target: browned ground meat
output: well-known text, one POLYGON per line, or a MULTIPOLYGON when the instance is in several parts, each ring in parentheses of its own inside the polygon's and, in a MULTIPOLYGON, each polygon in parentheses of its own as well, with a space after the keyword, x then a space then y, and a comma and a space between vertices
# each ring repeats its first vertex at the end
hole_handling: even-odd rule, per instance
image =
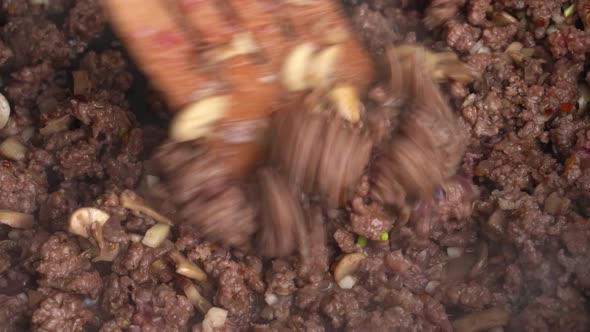
POLYGON ((414 70, 398 88, 407 92, 426 87, 433 98, 408 98, 402 108, 391 82, 379 82, 372 90, 363 115, 367 127, 351 129, 330 114, 306 117, 292 114, 293 125, 276 136, 291 144, 275 152, 280 160, 246 183, 231 182, 208 154, 195 146, 165 142, 167 119, 159 96, 143 83, 116 42, 112 44, 96 0, 0 0, 0 49, 1 87, 11 106, 10 121, 0 131, 0 143, 10 136, 19 140, 28 151, 20 162, 0 156, 0 211, 30 214, 35 222, 29 230, 0 225, 0 331, 203 331, 202 321, 208 304, 229 311, 224 330, 375 331, 452 331, 469 318, 488 331, 590 331, 590 124, 583 85, 590 83, 586 53, 590 50, 588 1, 575 1, 576 12, 570 18, 561 17, 572 1, 514 0, 344 1, 353 25, 376 59, 382 59, 390 45, 414 41, 436 51, 453 51, 478 74, 473 83, 423 81, 423 67, 414 70), (97 240, 68 233, 68 217, 77 207, 98 207, 110 216, 101 228, 104 243, 118 249, 112 261, 96 262, 97 240), (166 243, 155 249, 141 242, 145 232, 161 221, 162 215, 175 223, 166 243), (349 285, 333 280, 338 263, 347 254, 364 254, 349 285), (173 256, 176 251, 207 274, 207 281, 180 277, 173 256), (328 163, 303 158, 319 148, 355 157, 332 154, 328 163), (131 197, 162 214, 126 207, 124 197, 131 197), (184 288, 188 279, 207 303, 199 302, 184 288), (246 245, 230 250, 217 242, 246 245), (74 71, 89 81, 76 83, 74 71), (506 52, 520 43, 523 51, 506 52), (85 82, 90 84, 82 92, 75 89, 85 82), (251 248, 266 248, 265 256, 251 248), (294 183, 301 192, 288 191, 294 183))

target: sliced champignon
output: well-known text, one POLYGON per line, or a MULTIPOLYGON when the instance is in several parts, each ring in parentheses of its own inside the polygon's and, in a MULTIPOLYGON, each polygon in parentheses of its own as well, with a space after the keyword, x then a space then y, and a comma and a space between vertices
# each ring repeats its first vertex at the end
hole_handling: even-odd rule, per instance
POLYGON ((30 228, 34 226, 34 219, 33 215, 18 212, 9 210, 0 209, 0 223, 7 225, 13 228, 22 228, 20 229, 30 228))
POLYGON ((186 277, 199 281, 203 281, 207 280, 207 276, 205 272, 200 268, 191 262, 186 258, 179 252, 174 250, 169 253, 169 256, 175 264, 177 273, 186 277))
POLYGON ((231 97, 224 95, 205 98, 188 106, 174 116, 170 124, 170 137, 179 142, 195 140, 208 134, 213 130, 213 126, 224 117, 231 107, 231 97))
POLYGON ((119 198, 121 206, 127 209, 140 213, 153 219, 160 223, 169 225, 173 225, 173 222, 168 218, 162 215, 156 211, 149 207, 145 205, 143 201, 138 197, 137 197, 130 192, 125 191, 121 193, 119 198))
POLYGON ((4 156, 5 158, 10 159, 16 161, 21 161, 25 159, 27 151, 26 147, 14 137, 9 137, 0 144, 0 155, 4 156))
POLYGON ((287 56, 281 70, 280 78, 283 85, 290 91, 301 91, 310 88, 310 81, 308 75, 309 69, 312 63, 314 54, 316 52, 317 46, 311 42, 307 42, 296 46, 287 56))
POLYGON ((228 44, 212 51, 213 52, 212 57, 217 62, 223 61, 239 55, 251 54, 259 52, 260 48, 255 41, 251 33, 247 32, 237 33, 232 37, 232 41, 228 44))
POLYGON ((345 289, 349 289, 353 287, 356 283, 356 279, 354 275, 360 266, 361 262, 367 257, 361 253, 352 253, 346 255, 339 260, 335 265, 333 274, 335 280, 341 288, 345 289))
POLYGON ((313 57, 312 61, 308 70, 311 83, 314 87, 327 86, 333 81, 337 66, 343 52, 343 49, 341 45, 333 45, 319 51, 317 55, 313 57))
POLYGON ((99 209, 90 207, 84 207, 76 210, 71 214, 68 220, 69 232, 85 238, 89 238, 92 228, 102 227, 106 221, 110 218, 109 214, 99 209))
POLYGON ((353 123, 357 123, 360 119, 361 108, 361 104, 358 92, 356 88, 352 86, 348 85, 336 86, 329 94, 330 101, 334 104, 339 114, 345 119, 353 123))
POLYGON ((199 311, 205 315, 212 307, 211 303, 205 298, 201 294, 193 283, 189 280, 185 278, 181 278, 179 281, 179 284, 186 296, 189 300, 195 307, 199 311))
POLYGON ((456 332, 472 332, 485 331, 496 327, 505 326, 509 321, 511 312, 505 309, 496 307, 472 313, 454 321, 452 324, 456 332))
POLYGON ((84 207, 76 210, 71 214, 68 220, 68 228, 69 232, 85 238, 93 237, 96 241, 100 250, 99 254, 94 259, 94 261, 113 261, 117 256, 120 249, 118 244, 114 243, 110 243, 105 240, 103 234, 103 226, 111 216, 109 214, 99 209, 90 207, 84 207))
POLYGON ((228 315, 228 311, 217 307, 213 307, 208 310, 202 322, 202 328, 204 332, 212 332, 224 326, 228 315))
POLYGON ((98 255, 92 260, 96 262, 103 261, 110 262, 114 260, 117 256, 119 254, 120 248, 118 243, 111 243, 107 242, 104 238, 103 231, 103 227, 97 223, 94 223, 91 227, 91 233, 93 238, 97 241, 100 251, 98 255))
POLYGON ((0 93, 0 129, 4 128, 7 124, 9 120, 11 111, 9 103, 4 95, 0 93))
POLYGON ((152 248, 156 248, 161 246, 170 234, 170 226, 166 224, 157 224, 153 226, 146 232, 142 242, 145 245, 152 248))
POLYGON ((47 122, 43 128, 39 131, 41 135, 45 136, 60 132, 67 130, 73 122, 73 117, 68 114, 56 119, 47 122))

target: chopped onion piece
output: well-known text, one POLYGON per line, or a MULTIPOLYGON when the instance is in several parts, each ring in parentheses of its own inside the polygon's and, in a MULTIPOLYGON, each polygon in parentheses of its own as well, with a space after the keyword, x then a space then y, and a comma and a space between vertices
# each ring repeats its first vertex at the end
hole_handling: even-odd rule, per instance
POLYGON ((145 206, 141 201, 133 197, 130 193, 125 191, 126 192, 121 193, 120 198, 120 203, 123 207, 143 214, 157 221, 157 222, 169 225, 173 225, 173 222, 168 218, 162 215, 149 207, 145 206))
POLYGON ((164 242, 170 233, 170 226, 166 224, 156 224, 149 229, 146 233, 142 241, 143 244, 149 247, 154 248, 160 247, 164 242))
POLYGON ((0 223, 7 225, 13 228, 30 228, 34 226, 34 219, 33 215, 18 212, 9 210, 5 210, 1 209, 0 212, 0 223))
POLYGON ((9 120, 11 111, 9 103, 3 94, 0 93, 0 129, 4 128, 7 124, 9 120))
POLYGON ((202 325, 204 332, 212 332, 219 328, 224 326, 228 315, 228 311, 217 307, 211 307, 208 311, 203 320, 202 325))
POLYGON ((212 307, 211 303, 206 299, 202 296, 194 284, 187 279, 181 279, 180 284, 181 282, 181 287, 186 296, 189 300, 200 312, 204 314, 208 312, 212 307))
POLYGON ((192 279, 200 281, 204 281, 207 280, 207 276, 205 272, 200 268, 191 262, 181 254, 177 251, 170 251, 169 255, 176 265, 176 272, 179 274, 192 279))
POLYGON ((16 161, 21 161, 25 159, 27 151, 27 148, 21 143, 13 137, 9 137, 0 144, 0 154, 6 158, 16 161))
POLYGON ((67 130, 71 124, 72 124, 73 120, 72 116, 68 114, 59 118, 48 121, 44 127, 40 129, 40 134, 45 136, 67 130))

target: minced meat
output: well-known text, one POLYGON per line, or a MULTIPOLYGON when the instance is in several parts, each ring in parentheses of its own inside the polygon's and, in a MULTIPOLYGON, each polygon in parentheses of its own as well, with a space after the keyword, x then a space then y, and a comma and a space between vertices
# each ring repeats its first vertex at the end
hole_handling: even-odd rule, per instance
POLYGON ((389 56, 388 47, 415 42, 436 52, 451 51, 475 73, 473 83, 450 80, 420 81, 427 73, 424 67, 412 68, 399 88, 415 94, 402 105, 386 78, 374 86, 362 112, 367 126, 347 127, 331 114, 288 115, 285 130, 277 134, 277 142, 288 143, 275 151, 282 163, 296 153, 293 163, 275 164, 243 184, 229 179, 214 158, 197 146, 166 141, 168 120, 162 100, 136 71, 117 40, 113 40, 96 0, 0 1, 0 85, 11 106, 10 120, 0 131, 0 142, 9 137, 18 139, 28 151, 18 162, 0 155, 0 209, 3 217, 32 219, 29 230, 0 225, 0 331, 206 331, 202 323, 210 305, 228 311, 224 330, 395 331, 452 331, 468 318, 491 331, 590 331, 590 193, 590 123, 587 112, 589 2, 576 0, 574 15, 562 17, 570 1, 515 0, 343 1, 353 27, 376 60, 389 56), (81 207, 95 207, 109 215, 102 225, 87 226, 93 235, 86 238, 71 233, 69 215, 81 207), (172 223, 167 239, 155 248, 142 240, 145 232, 162 223, 172 223), (335 281, 335 272, 348 257, 363 257, 344 280, 335 281), (276 208, 270 211, 285 219, 258 221, 261 202, 276 208), (302 158, 315 148, 333 158, 330 163, 302 158), (112 260, 95 261, 98 246, 117 250, 112 260), (247 245, 229 249, 218 242, 247 245), (348 161, 330 151, 350 155, 348 161), (295 182, 298 192, 287 190, 295 182), (269 186, 258 193, 260 183, 269 186))

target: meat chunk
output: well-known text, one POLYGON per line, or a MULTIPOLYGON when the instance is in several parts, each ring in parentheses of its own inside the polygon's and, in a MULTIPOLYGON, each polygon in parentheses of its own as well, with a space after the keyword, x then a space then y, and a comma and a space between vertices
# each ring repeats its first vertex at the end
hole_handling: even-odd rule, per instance
POLYGON ((83 308, 80 300, 74 296, 67 293, 57 293, 40 303, 40 307, 33 313, 32 320, 32 331, 69 331, 80 332, 85 331, 85 325, 91 320, 93 316, 92 312, 87 309, 83 308))

